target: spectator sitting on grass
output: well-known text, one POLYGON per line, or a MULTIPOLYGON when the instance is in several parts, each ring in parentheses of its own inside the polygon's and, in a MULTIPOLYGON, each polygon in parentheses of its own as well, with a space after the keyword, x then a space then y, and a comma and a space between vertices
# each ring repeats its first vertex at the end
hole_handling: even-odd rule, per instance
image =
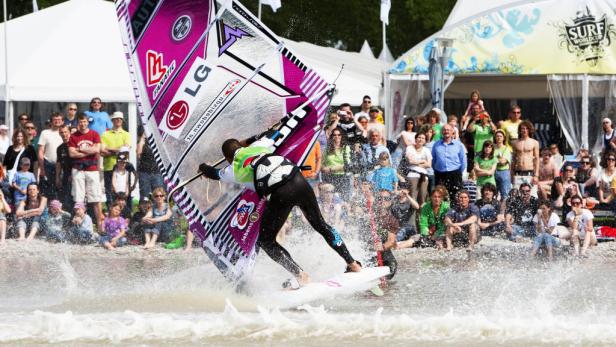
POLYGON ((91 218, 86 212, 86 204, 78 202, 74 204, 74 216, 71 222, 71 241, 76 243, 83 244, 89 243, 91 241, 94 234, 93 227, 93 223, 91 218))
POLYGON ((111 250, 125 245, 127 241, 125 235, 127 228, 126 221, 121 216, 121 207, 119 203, 113 202, 111 205, 108 217, 104 221, 104 234, 99 239, 99 243, 107 249, 111 250))
POLYGON ((154 202, 151 208, 142 220, 144 225, 145 241, 144 249, 149 249, 154 247, 156 242, 159 237, 165 241, 169 240, 169 235, 172 230, 172 219, 173 213, 171 209, 165 201, 166 193, 162 187, 157 187, 152 191, 152 195, 154 202))
POLYGON ((33 240, 40 228, 41 221, 41 217, 47 206, 47 198, 40 195, 37 183, 30 183, 27 188, 27 192, 26 199, 20 202, 16 210, 17 226, 20 241, 26 240, 26 233, 29 228, 30 232, 27 238, 28 241, 33 240))
POLYGON ((48 240, 59 242, 67 242, 71 236, 67 226, 71 217, 69 213, 62 210, 62 203, 58 200, 51 200, 49 204, 48 215, 43 220, 44 229, 48 240))
POLYGON ((145 236, 144 231, 144 226, 143 219, 151 208, 151 201, 146 198, 142 198, 139 202, 138 206, 138 210, 133 214, 131 219, 129 231, 127 233, 127 237, 130 244, 141 244, 143 241, 145 236))

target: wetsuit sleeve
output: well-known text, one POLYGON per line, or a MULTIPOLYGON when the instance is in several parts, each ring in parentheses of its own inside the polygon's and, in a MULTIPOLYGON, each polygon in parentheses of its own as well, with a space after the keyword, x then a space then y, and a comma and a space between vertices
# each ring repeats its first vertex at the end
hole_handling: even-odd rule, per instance
POLYGON ((204 163, 201 163, 199 167, 199 172, 200 170, 203 174, 203 175, 210 179, 216 180, 220 180, 219 170, 211 166, 204 163))

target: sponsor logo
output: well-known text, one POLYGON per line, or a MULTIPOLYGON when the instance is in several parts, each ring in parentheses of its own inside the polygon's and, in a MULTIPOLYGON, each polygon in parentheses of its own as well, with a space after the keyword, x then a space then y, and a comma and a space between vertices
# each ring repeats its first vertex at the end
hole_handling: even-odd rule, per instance
POLYGON ((135 38, 139 37, 145 28, 149 20, 150 20, 159 1, 157 0, 152 0, 148 1, 144 1, 140 2, 134 14, 131 18, 131 25, 133 34, 135 38))
POLYGON ((190 32, 192 25, 191 18, 187 15, 183 15, 177 18, 173 24, 171 33, 172 37, 175 41, 180 41, 184 39, 190 32))
POLYGON ((332 280, 328 280, 325 282, 327 286, 334 287, 342 287, 342 286, 339 282, 332 280))
MULTIPOLYGON (((187 122, 193 112, 199 108, 197 103, 200 101, 201 95, 205 89, 204 84, 209 75, 212 70, 211 67, 207 66, 205 60, 201 58, 196 58, 190 69, 187 73, 178 89, 177 93, 165 111, 163 119, 160 124, 160 129, 173 137, 178 139, 182 138, 182 132, 187 122)), ((164 79, 163 81, 159 83, 164 83, 164 79)))
POLYGON ((608 17, 604 14, 600 19, 596 19, 587 6, 585 11, 580 9, 570 23, 557 24, 556 26, 559 30, 559 35, 561 39, 559 43, 561 47, 566 48, 568 52, 574 54, 579 62, 585 62, 590 66, 596 66, 599 60, 605 56, 606 50, 611 44, 611 39, 616 37, 616 31, 613 24, 608 21, 608 17))
POLYGON ((242 199, 238 204, 236 209, 236 213, 231 221, 230 226, 243 230, 247 225, 250 218, 249 218, 254 209, 255 205, 253 202, 248 202, 242 199))
POLYGON ((149 49, 146 53, 146 67, 147 71, 146 76, 146 82, 148 87, 155 86, 155 87, 152 93, 153 99, 156 99, 158 95, 174 70, 176 65, 175 60, 173 60, 169 66, 164 65, 163 54, 149 49))
POLYGON ((249 218, 250 222, 254 223, 258 220, 260 216, 258 212, 254 212, 250 214, 249 218))
POLYGON ((222 44, 219 49, 219 57, 231 46, 239 39, 245 36, 253 37, 245 31, 237 27, 237 26, 233 28, 225 24, 221 20, 222 28, 222 40, 219 41, 223 43, 222 44))
POLYGON ((174 130, 178 128, 185 122, 188 117, 189 113, 189 107, 188 103, 183 100, 179 100, 173 104, 167 114, 166 121, 167 126, 170 130, 174 130))
POLYGON ((241 84, 241 80, 236 79, 229 82, 214 99, 214 100, 207 108, 203 115, 186 136, 186 141, 190 142, 197 136, 199 135, 201 131, 209 122, 211 117, 216 114, 221 107, 226 104, 226 100, 236 91, 238 86, 241 84))

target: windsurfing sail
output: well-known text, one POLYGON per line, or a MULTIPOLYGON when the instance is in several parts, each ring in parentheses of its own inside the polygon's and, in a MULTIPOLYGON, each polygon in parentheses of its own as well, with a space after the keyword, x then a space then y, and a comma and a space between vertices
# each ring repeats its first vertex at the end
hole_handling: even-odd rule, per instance
MULTIPOLYGON (((238 2, 226 0, 118 0, 116 8, 139 112, 150 145, 169 190, 197 173, 199 164, 205 162, 215 163, 221 156, 220 145, 227 138, 244 138, 262 132, 286 115, 280 129, 282 136, 276 143, 276 152, 299 164, 303 163, 322 128, 324 116, 329 106, 331 86, 287 49, 278 37, 238 2)), ((226 277, 235 282, 254 264, 256 241, 264 205, 254 192, 227 183, 215 194, 209 193, 206 180, 198 180, 178 190, 173 198, 188 220, 190 229, 198 238, 207 254, 226 277)))

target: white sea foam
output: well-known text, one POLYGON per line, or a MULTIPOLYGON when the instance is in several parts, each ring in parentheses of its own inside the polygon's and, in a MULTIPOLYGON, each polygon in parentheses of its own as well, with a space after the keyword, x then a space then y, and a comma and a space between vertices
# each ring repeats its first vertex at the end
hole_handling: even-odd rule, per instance
POLYGON ((229 302, 221 313, 193 314, 137 313, 132 311, 92 314, 56 313, 41 311, 25 314, 0 314, 0 343, 10 344, 25 343, 126 343, 138 341, 153 344, 187 341, 200 342, 243 341, 244 343, 306 341, 315 346, 328 341, 357 341, 356 346, 360 346, 372 339, 386 341, 393 345, 402 345, 406 341, 429 343, 447 343, 453 345, 484 344, 528 345, 613 345, 616 341, 616 315, 598 317, 591 312, 577 317, 553 316, 534 317, 473 315, 469 316, 456 315, 452 312, 441 316, 420 316, 390 314, 381 309, 369 314, 327 312, 323 307, 302 306, 296 311, 282 311, 259 308, 258 312, 240 312, 229 302))

